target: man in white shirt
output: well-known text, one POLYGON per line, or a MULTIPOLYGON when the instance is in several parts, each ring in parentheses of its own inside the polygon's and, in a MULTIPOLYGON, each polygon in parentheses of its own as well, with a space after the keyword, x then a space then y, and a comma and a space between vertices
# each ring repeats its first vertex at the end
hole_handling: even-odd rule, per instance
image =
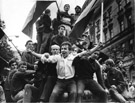
POLYGON ((75 70, 74 69, 72 66, 72 64, 74 57, 70 55, 71 45, 69 42, 63 42, 61 46, 61 55, 59 55, 49 56, 48 58, 44 56, 42 59, 42 61, 55 63, 56 61, 57 63, 57 67, 56 65, 57 73, 58 77, 57 77, 58 79, 54 88, 50 97, 49 103, 50 102, 58 102, 59 97, 66 91, 67 93, 68 91, 68 102, 75 102, 76 98, 76 83, 74 79, 75 70))

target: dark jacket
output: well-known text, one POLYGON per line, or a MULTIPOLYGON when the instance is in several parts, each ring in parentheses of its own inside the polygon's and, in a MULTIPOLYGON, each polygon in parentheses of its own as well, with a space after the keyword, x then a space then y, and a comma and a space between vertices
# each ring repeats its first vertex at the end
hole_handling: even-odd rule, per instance
POLYGON ((99 84, 104 88, 105 88, 104 82, 101 74, 101 69, 99 65, 94 59, 86 57, 85 56, 81 57, 77 56, 74 60, 72 65, 75 67, 75 74, 76 72, 75 76, 76 74, 77 79, 93 79, 94 72, 95 74, 96 72, 97 79, 99 84))
POLYGON ((22 72, 18 71, 15 73, 14 74, 11 81, 12 91, 11 89, 11 94, 14 96, 20 91, 24 89, 25 84, 30 83, 30 78, 34 77, 32 75, 32 73, 26 72, 22 72))
POLYGON ((51 18, 47 15, 46 14, 42 16, 44 17, 41 19, 43 19, 44 31, 45 33, 49 33, 53 30, 49 27, 51 27, 51 18))
POLYGON ((69 41, 69 38, 65 36, 54 35, 51 39, 50 44, 50 46, 56 44, 60 46, 63 42, 68 41, 69 41))
POLYGON ((115 85, 116 86, 118 91, 121 92, 123 91, 121 90, 125 88, 122 88, 126 86, 126 81, 125 83, 123 75, 121 71, 115 68, 112 69, 107 72, 107 78, 106 83, 107 81, 106 85, 108 89, 112 86, 110 85, 115 85))
POLYGON ((36 61, 36 57, 34 56, 30 53, 26 51, 25 50, 22 54, 22 61, 23 61, 27 62, 28 68, 29 69, 34 69, 34 64, 36 61))

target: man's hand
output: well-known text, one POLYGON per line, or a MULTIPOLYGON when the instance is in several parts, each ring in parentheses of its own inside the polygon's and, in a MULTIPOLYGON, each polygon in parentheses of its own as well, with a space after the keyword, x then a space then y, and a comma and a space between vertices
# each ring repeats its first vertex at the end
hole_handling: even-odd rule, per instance
POLYGON ((44 53, 44 55, 43 53, 44 57, 49 58, 50 54, 48 53, 44 53))
POLYGON ((106 87, 105 91, 108 95, 109 93, 109 91, 106 87))
POLYGON ((35 64, 34 66, 34 70, 37 70, 38 69, 38 65, 35 64))
POLYGON ((111 88, 117 89, 118 88, 114 85, 111 85, 111 88))
POLYGON ((30 53, 34 52, 30 49, 27 49, 28 54, 29 53, 30 53))
POLYGON ((48 53, 44 53, 41 58, 41 62, 43 63, 46 62, 47 58, 49 58, 50 54, 48 53))

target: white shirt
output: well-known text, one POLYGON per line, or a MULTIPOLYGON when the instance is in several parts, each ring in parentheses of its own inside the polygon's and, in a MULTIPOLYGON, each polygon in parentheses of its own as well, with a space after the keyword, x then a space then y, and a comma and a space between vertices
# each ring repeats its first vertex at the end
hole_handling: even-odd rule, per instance
POLYGON ((73 67, 72 68, 72 64, 74 57, 75 56, 69 55, 67 56, 69 57, 64 58, 60 55, 52 55, 54 56, 50 56, 48 59, 42 58, 42 61, 46 61, 47 59, 48 62, 52 62, 53 63, 57 62, 56 68, 57 70, 57 74, 59 79, 69 79, 74 77, 75 73, 75 71, 73 67))

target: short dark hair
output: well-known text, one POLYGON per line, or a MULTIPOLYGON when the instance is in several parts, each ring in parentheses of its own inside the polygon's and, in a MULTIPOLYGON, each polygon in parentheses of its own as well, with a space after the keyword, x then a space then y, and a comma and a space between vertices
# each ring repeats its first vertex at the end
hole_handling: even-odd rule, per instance
POLYGON ((45 14, 49 14, 50 13, 50 9, 46 9, 45 12, 45 14))
POLYGON ((59 30, 62 26, 65 30, 66 29, 64 25, 59 25, 58 28, 59 30))
POLYGON ((64 9, 66 5, 67 6, 68 5, 70 8, 70 5, 68 4, 66 4, 64 5, 64 9))
POLYGON ((20 61, 18 65, 18 69, 21 65, 26 65, 27 67, 27 63, 24 61, 20 61))
POLYGON ((61 44, 61 48, 63 45, 68 45, 69 46, 69 50, 73 49, 72 48, 72 46, 70 42, 69 41, 65 41, 61 44))
POLYGON ((9 64, 9 66, 10 68, 13 63, 14 63, 18 64, 16 59, 14 58, 10 60, 8 64, 9 64))
POLYGON ((75 9, 79 8, 81 11, 81 7, 77 5, 75 8, 75 9))
POLYGON ((26 47, 28 43, 31 42, 32 42, 32 40, 28 40, 25 45, 26 47))
POLYGON ((107 59, 105 62, 105 64, 109 64, 110 66, 114 66, 115 64, 113 59, 107 59))

